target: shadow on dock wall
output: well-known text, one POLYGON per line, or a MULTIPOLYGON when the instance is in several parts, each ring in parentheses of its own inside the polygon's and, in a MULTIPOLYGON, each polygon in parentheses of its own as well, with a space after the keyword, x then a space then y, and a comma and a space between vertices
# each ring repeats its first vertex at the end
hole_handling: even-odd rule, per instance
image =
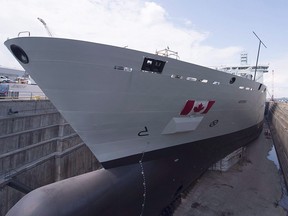
POLYGON ((39 101, 19 101, 1 101, 0 104, 0 216, 4 216, 13 205, 25 195, 25 191, 29 191, 50 183, 99 169, 101 166, 95 157, 67 122, 63 118, 51 103, 47 100, 39 101), (16 111, 11 114, 11 110, 16 111))
POLYGON ((286 103, 282 103, 270 102, 266 104, 267 111, 266 113, 266 117, 269 123, 271 133, 273 137, 274 144, 280 164, 283 174, 285 180, 286 188, 288 185, 288 104, 286 103))

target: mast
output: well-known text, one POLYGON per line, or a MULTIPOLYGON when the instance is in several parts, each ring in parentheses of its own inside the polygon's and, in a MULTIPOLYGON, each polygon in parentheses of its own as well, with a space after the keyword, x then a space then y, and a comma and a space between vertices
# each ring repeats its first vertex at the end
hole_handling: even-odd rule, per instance
POLYGON ((254 80, 255 82, 257 68, 258 66, 258 62, 260 50, 261 45, 262 43, 264 47, 267 48, 263 42, 257 35, 253 30, 254 35, 259 39, 259 43, 257 57, 255 71, 254 76, 254 80))

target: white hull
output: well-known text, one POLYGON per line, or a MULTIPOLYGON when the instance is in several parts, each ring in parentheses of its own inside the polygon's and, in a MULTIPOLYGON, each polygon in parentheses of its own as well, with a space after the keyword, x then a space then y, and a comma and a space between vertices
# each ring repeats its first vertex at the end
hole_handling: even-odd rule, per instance
POLYGON ((37 38, 29 37, 12 39, 4 43, 10 50, 12 44, 19 46, 24 50, 29 59, 29 64, 24 64, 20 62, 23 67, 32 77, 65 118, 72 126, 91 150, 100 162, 104 163, 117 159, 142 154, 175 146, 229 134, 249 128, 263 122, 264 104, 266 96, 265 86, 253 81, 222 72, 173 59, 128 49, 80 41, 50 38, 37 38), (204 101, 216 101, 207 114, 179 115, 187 100, 204 101), (140 70, 145 57, 166 62, 162 73, 154 73, 140 70), (235 83, 229 84, 232 77, 236 78, 235 83))

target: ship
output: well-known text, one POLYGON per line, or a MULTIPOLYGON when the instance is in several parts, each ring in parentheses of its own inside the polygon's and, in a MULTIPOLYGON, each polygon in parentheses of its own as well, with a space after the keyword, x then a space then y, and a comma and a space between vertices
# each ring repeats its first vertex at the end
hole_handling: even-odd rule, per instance
POLYGON ((213 164, 230 153, 247 144, 258 137, 262 129, 266 96, 266 86, 258 80, 268 71, 268 66, 253 66, 225 67, 214 69, 182 61, 167 55, 169 49, 165 49, 164 56, 159 52, 153 54, 120 47, 77 40, 47 37, 28 37, 9 38, 5 44, 24 69, 28 72, 67 121, 83 140, 102 165, 104 169, 85 177, 76 177, 52 184, 26 195, 7 215, 42 215, 45 208, 45 215, 93 215, 163 215, 167 206, 176 199, 202 174, 213 164), (33 211, 27 210, 27 206, 35 201, 39 202, 33 211), (47 210, 47 203, 54 201, 55 205, 47 210), (96 178, 93 183, 86 179, 96 178), (70 205, 81 200, 81 204, 70 205), (90 183, 90 190, 86 189, 90 183), (83 189, 80 185, 86 185, 83 189), (84 195, 89 191, 90 195, 84 195))

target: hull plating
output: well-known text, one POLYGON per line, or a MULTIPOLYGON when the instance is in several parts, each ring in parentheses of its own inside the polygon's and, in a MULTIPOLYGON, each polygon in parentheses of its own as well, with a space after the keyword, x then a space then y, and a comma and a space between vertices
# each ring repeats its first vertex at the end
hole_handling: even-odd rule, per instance
POLYGON ((6 46, 12 51, 23 67, 27 70, 65 118, 81 137, 101 163, 118 165, 114 161, 144 153, 155 152, 159 150, 172 149, 176 146, 226 135, 252 127, 263 120, 265 93, 265 86, 253 81, 222 72, 173 59, 128 49, 86 42, 53 38, 37 38, 30 37, 12 39, 5 42, 6 46), (187 101, 195 101, 203 104, 214 101, 208 113, 195 112, 185 115, 181 114, 187 101), (150 71, 143 66, 146 59, 152 62, 165 64, 161 73, 150 71), (19 55, 24 52, 23 56, 19 58, 19 55))

